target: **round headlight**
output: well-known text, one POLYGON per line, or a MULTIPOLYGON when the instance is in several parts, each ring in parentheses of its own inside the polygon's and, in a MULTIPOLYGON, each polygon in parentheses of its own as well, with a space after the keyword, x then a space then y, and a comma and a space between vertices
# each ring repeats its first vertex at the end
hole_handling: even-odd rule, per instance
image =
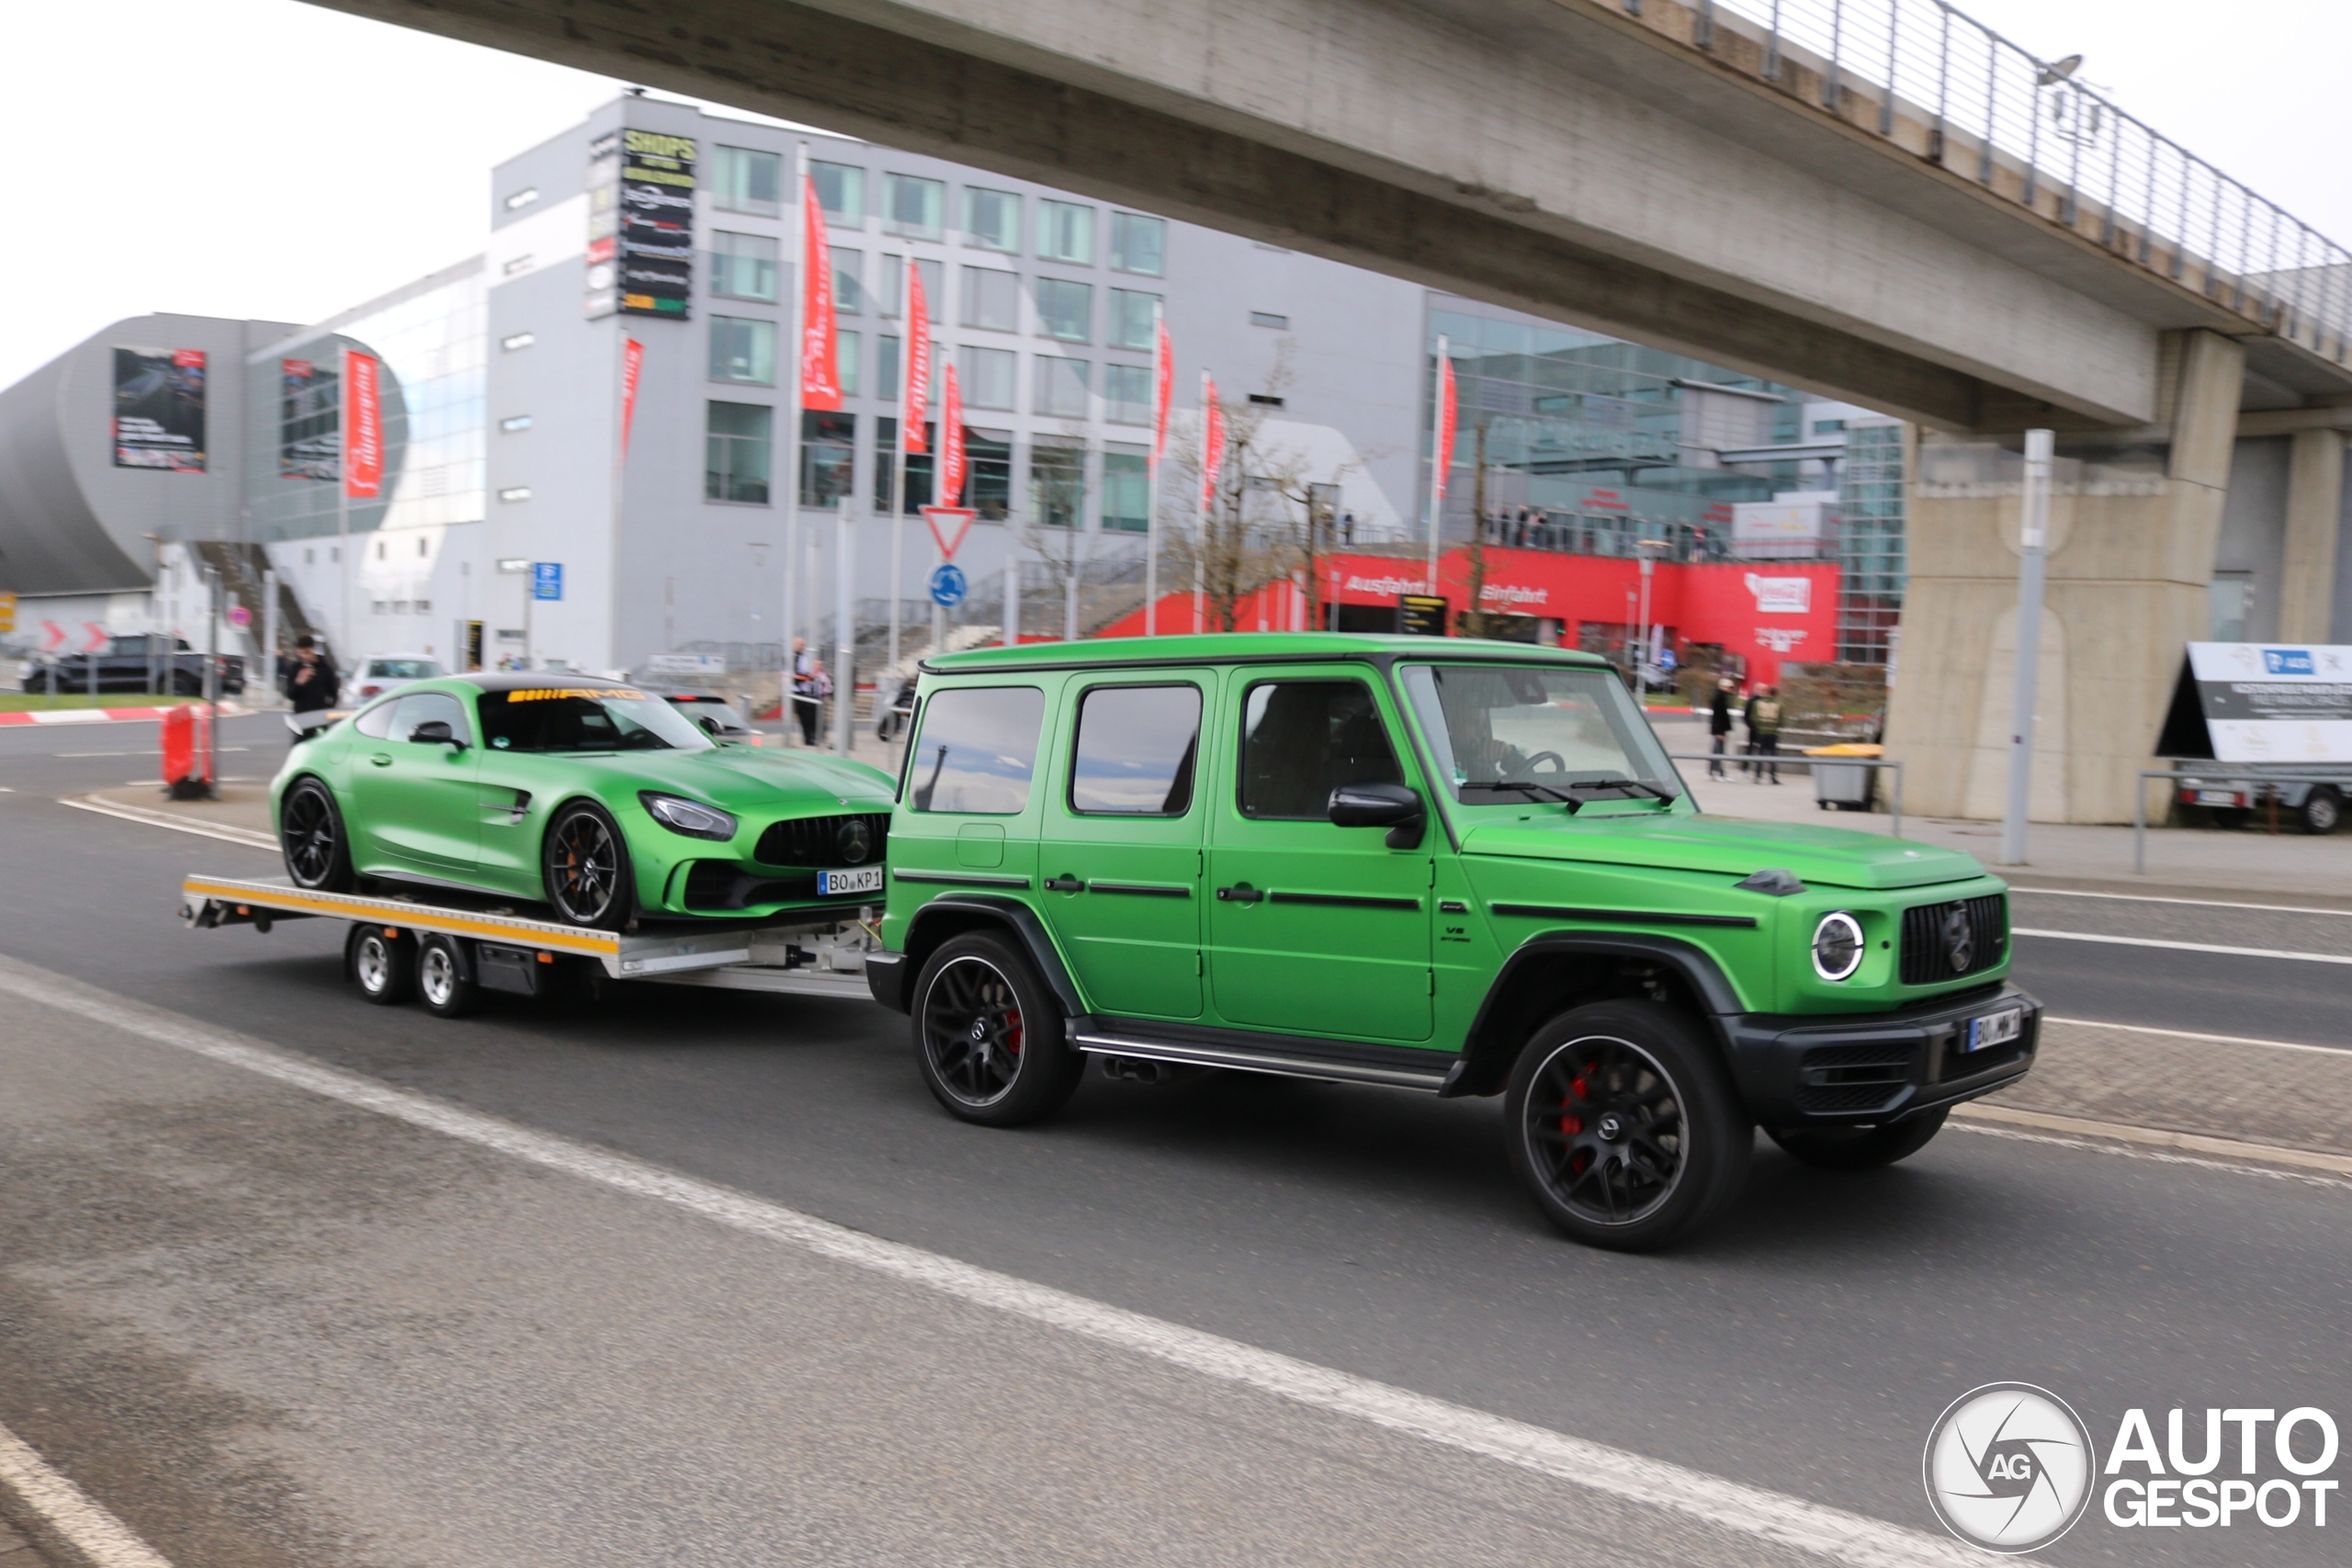
POLYGON ((1865 939, 1857 920, 1850 915, 1841 911, 1826 915, 1816 926, 1812 943, 1813 963, 1817 974, 1826 980, 1837 982, 1849 978, 1858 969, 1865 951, 1865 939))

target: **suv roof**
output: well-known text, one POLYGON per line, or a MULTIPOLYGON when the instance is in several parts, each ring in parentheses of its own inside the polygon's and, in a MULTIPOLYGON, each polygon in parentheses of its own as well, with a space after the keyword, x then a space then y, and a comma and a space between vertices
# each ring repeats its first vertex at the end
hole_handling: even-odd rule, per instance
POLYGON ((924 671, 951 675, 1017 669, 1109 667, 1162 664, 1411 657, 1497 658, 1610 669, 1605 659, 1576 650, 1506 641, 1399 634, 1375 635, 1310 632, 1267 632, 1105 638, 969 650, 923 660, 924 671))

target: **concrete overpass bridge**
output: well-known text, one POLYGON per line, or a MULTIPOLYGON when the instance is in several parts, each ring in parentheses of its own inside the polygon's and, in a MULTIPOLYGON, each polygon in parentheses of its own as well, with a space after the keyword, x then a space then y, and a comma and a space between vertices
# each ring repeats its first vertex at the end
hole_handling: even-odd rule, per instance
POLYGON ((2294 443, 2284 511, 2295 604, 2280 606, 2281 637, 2324 640, 2335 599, 2345 428, 2352 423, 2352 254, 2070 79, 1935 0, 324 0, 337 8, 829 127, 1229 230, 1734 366, 1911 418, 1929 432, 1912 499, 1913 581, 1891 742, 1918 761, 1912 788, 1930 813, 1983 804, 1987 727, 1997 732, 2004 595, 2014 583, 2015 475, 1987 442, 2043 423, 2065 432, 2070 468, 2042 646, 2057 654, 2040 815, 2091 821, 2129 817, 2132 774, 2155 732, 2182 641, 2204 635, 2214 550, 2240 436, 2269 432, 2294 443))

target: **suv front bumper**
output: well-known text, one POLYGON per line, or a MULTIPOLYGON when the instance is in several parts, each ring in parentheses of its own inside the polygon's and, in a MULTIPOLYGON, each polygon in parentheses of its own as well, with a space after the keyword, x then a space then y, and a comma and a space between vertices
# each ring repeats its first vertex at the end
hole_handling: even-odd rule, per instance
POLYGON ((2038 1000, 2012 986, 1981 988, 1940 1003, 1888 1013, 1836 1016, 1750 1014, 1721 1018, 1737 1085, 1747 1110, 1758 1124, 1776 1130, 1881 1124, 1982 1096, 2019 1079, 2033 1065, 2042 1009, 2038 1000), (1969 1021, 2013 1008, 2022 1010, 2017 1037, 2008 1043, 1968 1052, 1969 1021))

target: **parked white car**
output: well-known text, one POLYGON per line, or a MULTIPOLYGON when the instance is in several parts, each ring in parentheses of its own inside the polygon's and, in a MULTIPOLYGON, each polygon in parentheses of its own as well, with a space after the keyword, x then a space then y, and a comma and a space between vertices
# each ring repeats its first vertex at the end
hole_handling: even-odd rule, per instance
POLYGON ((443 666, 429 655, 399 653, 369 657, 363 661, 361 671, 348 681, 341 699, 344 706, 354 706, 413 681, 439 678, 447 673, 443 666))

